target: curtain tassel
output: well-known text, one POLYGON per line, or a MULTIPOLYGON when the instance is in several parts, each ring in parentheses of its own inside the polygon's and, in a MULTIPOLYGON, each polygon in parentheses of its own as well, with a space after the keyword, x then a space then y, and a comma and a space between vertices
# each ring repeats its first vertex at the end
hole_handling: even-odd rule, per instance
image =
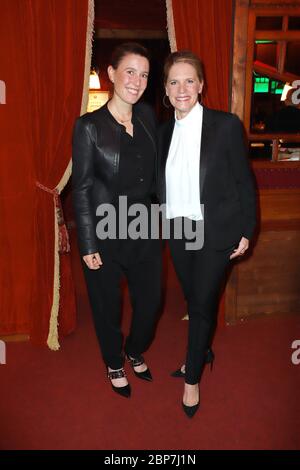
POLYGON ((36 184, 39 188, 53 195, 54 202, 56 214, 56 218, 58 226, 58 250, 60 254, 65 254, 70 252, 69 236, 68 232, 64 218, 60 195, 57 189, 51 189, 43 185, 37 181, 36 184))

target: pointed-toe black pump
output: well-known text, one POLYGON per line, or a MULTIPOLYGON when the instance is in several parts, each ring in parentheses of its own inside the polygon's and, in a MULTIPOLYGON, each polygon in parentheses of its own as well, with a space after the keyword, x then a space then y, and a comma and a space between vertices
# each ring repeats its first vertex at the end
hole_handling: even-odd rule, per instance
POLYGON ((182 371, 180 367, 179 369, 176 370, 170 374, 172 377, 179 378, 184 378, 185 376, 185 372, 182 371))
MULTIPOLYGON (((210 365, 211 371, 213 367, 214 358, 215 360, 215 355, 212 349, 210 348, 209 348, 206 353, 205 359, 205 363, 210 365)), ((172 377, 179 378, 184 378, 185 376, 185 371, 184 373, 181 369, 181 367, 170 374, 172 377)))
POLYGON ((153 379, 150 371, 148 367, 145 371, 139 372, 137 372, 134 368, 139 366, 143 364, 145 362, 143 357, 142 355, 138 355, 140 356, 134 358, 127 354, 126 356, 128 361, 131 365, 135 375, 139 378, 148 381, 152 381, 153 379))
POLYGON ((192 418, 194 416, 198 409, 200 404, 199 401, 196 405, 190 406, 185 405, 182 401, 182 406, 183 410, 187 417, 192 418))
MULTIPOLYGON (((118 394, 128 399, 131 395, 131 388, 129 384, 125 385, 126 386, 118 387, 114 386, 111 381, 111 383, 112 389, 118 394)), ((110 380, 126 377, 126 374, 123 368, 122 368, 118 370, 109 371, 107 368, 107 375, 110 380)))

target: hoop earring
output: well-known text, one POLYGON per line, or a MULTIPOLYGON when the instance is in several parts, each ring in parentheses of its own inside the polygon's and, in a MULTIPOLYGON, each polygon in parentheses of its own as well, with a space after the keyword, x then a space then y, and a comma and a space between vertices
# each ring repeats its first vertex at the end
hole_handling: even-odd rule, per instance
POLYGON ((165 94, 163 98, 162 102, 165 108, 169 109, 170 108, 170 104, 166 103, 166 98, 168 98, 166 94, 165 94))

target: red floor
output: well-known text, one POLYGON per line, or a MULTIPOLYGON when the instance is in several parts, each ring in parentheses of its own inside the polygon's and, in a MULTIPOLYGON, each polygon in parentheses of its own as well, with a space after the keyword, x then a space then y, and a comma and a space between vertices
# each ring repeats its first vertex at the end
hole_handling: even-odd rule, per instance
MULTIPOLYGON (((168 278, 166 303, 152 348, 145 354, 155 380, 151 384, 137 379, 129 369, 128 374, 133 390, 131 399, 121 398, 111 390, 100 357, 83 286, 79 291, 79 303, 78 326, 76 332, 61 341, 61 350, 57 352, 35 347, 27 343, 7 343, 7 365, 0 365, 1 394, 0 407, 0 449, 7 449, 242 449, 300 449, 300 402, 299 398, 300 380, 300 367, 291 363, 291 344, 296 339, 300 339, 300 316, 279 317, 254 320, 235 326, 219 326, 214 343, 216 359, 212 373, 206 368, 201 385, 201 408, 191 421, 184 415, 181 406, 182 380, 169 377, 169 372, 180 365, 184 353, 187 321, 180 321, 184 311, 184 303, 171 267, 168 278)), ((128 322, 129 304, 126 294, 125 305, 125 329, 128 322)))

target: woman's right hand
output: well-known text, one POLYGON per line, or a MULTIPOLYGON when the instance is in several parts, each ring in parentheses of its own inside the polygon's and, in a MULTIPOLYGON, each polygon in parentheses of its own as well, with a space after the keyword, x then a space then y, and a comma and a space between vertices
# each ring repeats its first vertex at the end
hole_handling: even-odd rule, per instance
POLYGON ((83 256, 83 259, 89 269, 95 270, 100 268, 102 264, 103 264, 99 253, 98 252, 96 253, 83 256))

